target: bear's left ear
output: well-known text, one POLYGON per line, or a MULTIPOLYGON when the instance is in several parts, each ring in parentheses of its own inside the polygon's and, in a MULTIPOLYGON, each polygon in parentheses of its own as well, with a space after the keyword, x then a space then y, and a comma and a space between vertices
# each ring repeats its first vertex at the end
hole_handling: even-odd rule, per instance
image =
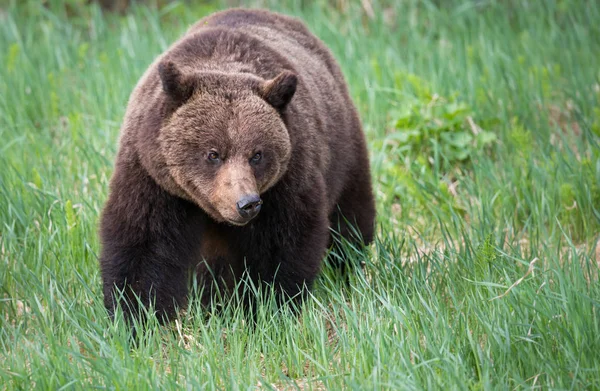
POLYGON ((164 92, 178 104, 182 104, 190 98, 194 89, 194 82, 192 78, 183 74, 175 64, 174 62, 167 60, 163 60, 158 65, 158 71, 164 92))
POLYGON ((298 81, 296 75, 289 71, 283 71, 273 79, 264 82, 261 88, 261 94, 264 99, 275 108, 279 110, 283 109, 291 100, 295 93, 298 81))

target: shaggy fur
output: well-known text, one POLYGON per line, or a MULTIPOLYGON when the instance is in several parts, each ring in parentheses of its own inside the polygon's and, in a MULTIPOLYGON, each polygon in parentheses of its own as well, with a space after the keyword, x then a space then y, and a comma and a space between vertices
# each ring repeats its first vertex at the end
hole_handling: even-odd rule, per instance
POLYGON ((305 287, 310 287, 320 268, 327 246, 331 244, 330 226, 352 240, 346 220, 355 224, 365 244, 372 240, 375 214, 366 144, 357 113, 349 96, 341 71, 326 47, 297 20, 267 11, 235 9, 214 14, 200 21, 151 65, 132 93, 121 132, 120 148, 110 186, 110 195, 102 215, 100 232, 102 247, 100 260, 106 305, 111 314, 119 303, 115 289, 122 291, 125 299, 122 306, 127 316, 138 311, 135 293, 144 305, 154 302, 156 310, 170 318, 186 301, 191 272, 211 291, 212 273, 222 284, 218 289, 231 290, 236 280, 245 273, 257 284, 272 283, 280 297, 301 297, 305 287), (262 204, 250 204, 259 212, 253 219, 238 213, 240 202, 260 197, 262 204))

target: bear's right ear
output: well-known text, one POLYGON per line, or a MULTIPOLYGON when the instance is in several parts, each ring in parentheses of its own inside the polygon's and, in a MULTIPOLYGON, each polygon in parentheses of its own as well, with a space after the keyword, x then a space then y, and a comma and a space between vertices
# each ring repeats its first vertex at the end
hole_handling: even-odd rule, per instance
POLYGON ((283 109, 290 102, 296 91, 298 80, 297 76, 293 73, 289 71, 284 71, 274 78, 274 79, 266 81, 262 86, 261 90, 261 94, 265 100, 275 108, 279 110, 283 109))
POLYGON ((183 75, 174 62, 167 60, 162 60, 158 66, 158 71, 161 81, 163 89, 167 95, 171 98, 178 104, 182 104, 190 98, 194 90, 194 82, 191 77, 183 75))

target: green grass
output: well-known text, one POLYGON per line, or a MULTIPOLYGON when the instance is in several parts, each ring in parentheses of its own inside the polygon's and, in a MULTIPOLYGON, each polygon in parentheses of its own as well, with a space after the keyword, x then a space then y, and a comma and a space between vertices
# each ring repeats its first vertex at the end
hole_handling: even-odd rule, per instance
POLYGON ((168 328, 149 322, 136 346, 127 344, 128 331, 121 321, 110 322, 103 307, 98 262, 97 221, 107 194, 120 123, 130 91, 149 63, 198 18, 219 7, 176 3, 160 8, 135 7, 126 15, 104 15, 95 7, 70 0, 71 8, 52 0, 47 8, 17 0, 0 7, 0 342, 0 389, 79 389, 95 387, 118 389, 432 389, 600 389, 600 246, 600 5, 594 1, 365 1, 373 7, 374 18, 357 2, 272 2, 270 7, 302 18, 332 49, 344 70, 368 136, 378 208, 378 236, 372 248, 362 252, 345 246, 349 256, 366 262, 364 274, 352 275, 347 287, 329 270, 325 270, 300 317, 261 308, 257 327, 250 327, 234 306, 218 316, 209 316, 195 303, 168 328))

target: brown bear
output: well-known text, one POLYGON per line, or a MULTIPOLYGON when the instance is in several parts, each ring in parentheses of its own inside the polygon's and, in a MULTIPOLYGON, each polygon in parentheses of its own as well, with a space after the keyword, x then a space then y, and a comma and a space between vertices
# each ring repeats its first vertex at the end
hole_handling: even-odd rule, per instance
POLYGON ((370 243, 373 237, 375 210, 367 149, 360 121, 342 74, 330 51, 297 19, 263 10, 232 9, 208 16, 197 23, 150 66, 137 85, 130 98, 121 132, 120 146, 110 186, 110 194, 101 218, 101 264, 105 302, 110 314, 120 304, 128 318, 139 309, 138 304, 152 304, 168 320, 186 301, 191 275, 211 291, 209 281, 220 281, 217 289, 232 290, 243 275, 255 283, 273 287, 277 298, 302 298, 319 271, 327 249, 332 242, 330 229, 356 242, 370 243))

